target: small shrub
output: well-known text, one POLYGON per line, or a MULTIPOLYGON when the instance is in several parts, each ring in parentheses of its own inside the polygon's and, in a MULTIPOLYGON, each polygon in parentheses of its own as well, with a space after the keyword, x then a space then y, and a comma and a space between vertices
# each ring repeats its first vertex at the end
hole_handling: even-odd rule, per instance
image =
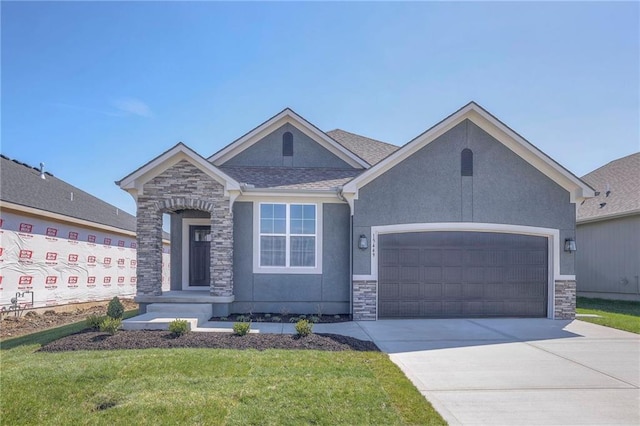
POLYGON ((25 314, 25 317, 37 317, 39 316, 37 312, 33 311, 30 311, 25 314))
POLYGON ((289 320, 290 323, 295 323, 299 321, 299 318, 294 316, 293 318, 292 316, 289 320))
POLYGON ((341 319, 341 316, 337 314, 335 316, 334 314, 334 319, 341 319))
POLYGON ((266 320, 262 317, 257 317, 256 320, 258 322, 263 322, 266 320))
POLYGON ((298 335, 302 336, 306 336, 312 333, 313 323, 311 323, 305 319, 302 319, 296 323, 295 327, 298 335))
POLYGON ((100 316, 96 315, 91 315, 86 318, 85 323, 87 328, 94 330, 96 330, 100 329, 102 319, 100 316))
POLYGON ((113 319, 122 319, 124 312, 124 307, 116 295, 109 303, 107 309, 107 316, 113 319))
POLYGON ((243 336, 247 334, 249 332, 251 323, 247 322, 237 322, 233 324, 233 328, 234 334, 238 335, 239 336, 243 336))
POLYGON ((316 309, 317 316, 320 318, 322 318, 323 314, 323 304, 317 304, 316 309))
POLYGON ((273 316, 271 319, 272 322, 280 322, 283 320, 278 316, 273 316))
POLYGON ((311 316, 309 319, 310 322, 312 323, 316 323, 320 322, 320 318, 317 316, 311 316))
POLYGON ((271 318, 272 315, 270 313, 266 313, 264 316, 266 318, 271 318))
POLYGON ((178 337, 189 332, 190 330, 188 322, 186 320, 176 319, 169 323, 168 329, 174 337, 178 337))
POLYGON ((306 315, 303 314, 298 316, 300 317, 298 318, 302 319, 306 319, 306 315))
POLYGON ((224 317, 220 317, 220 321, 227 321, 228 319, 226 316, 224 317))
POLYGON ((235 319, 239 322, 247 322, 250 320, 250 316, 240 315, 235 319))
POLYGON ((119 318, 106 317, 108 318, 103 319, 100 325, 100 331, 108 333, 112 335, 116 334, 121 326, 122 320, 119 318))

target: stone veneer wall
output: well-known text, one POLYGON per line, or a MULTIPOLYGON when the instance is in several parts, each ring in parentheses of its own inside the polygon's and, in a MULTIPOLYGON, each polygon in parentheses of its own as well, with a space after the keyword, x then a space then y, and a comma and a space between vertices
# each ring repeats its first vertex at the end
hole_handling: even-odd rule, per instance
POLYGON ((377 281, 353 281, 353 320, 376 320, 377 314, 377 281))
POLYGON ((211 274, 210 293, 214 296, 233 296, 233 217, 228 197, 223 196, 225 187, 186 160, 182 160, 143 185, 143 194, 138 196, 137 209, 137 295, 161 295, 162 231, 162 214, 171 211, 187 209, 202 210, 210 213, 212 233, 211 252, 211 274))
POLYGON ((554 319, 575 319, 576 303, 576 281, 555 281, 555 306, 554 319))

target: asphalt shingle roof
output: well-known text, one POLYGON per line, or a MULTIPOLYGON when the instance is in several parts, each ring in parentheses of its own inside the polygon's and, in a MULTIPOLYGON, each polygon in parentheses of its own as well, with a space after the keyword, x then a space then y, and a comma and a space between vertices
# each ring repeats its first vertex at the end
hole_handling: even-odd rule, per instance
POLYGON ((221 166, 220 169, 238 182, 253 185, 257 188, 282 189, 296 189, 329 190, 341 186, 362 172, 362 170, 358 169, 303 168, 285 167, 256 167, 234 166, 221 166))
POLYGON ((372 165, 377 163, 400 148, 400 147, 373 139, 352 133, 340 129, 336 129, 325 133, 330 137, 372 165))
POLYGON ((640 152, 615 160, 589 173, 581 178, 601 194, 583 202, 577 209, 577 221, 592 219, 604 216, 623 214, 640 209, 640 152))
POLYGON ((136 228, 136 218, 112 205, 101 200, 47 173, 45 179, 41 179, 39 171, 27 165, 2 156, 0 166, 0 200, 76 218, 125 230, 135 232, 136 228), (73 192, 73 200, 70 198, 73 192))

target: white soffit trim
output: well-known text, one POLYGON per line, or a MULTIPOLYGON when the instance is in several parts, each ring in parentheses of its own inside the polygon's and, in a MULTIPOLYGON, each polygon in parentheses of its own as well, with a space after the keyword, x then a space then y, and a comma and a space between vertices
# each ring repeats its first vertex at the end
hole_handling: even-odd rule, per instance
POLYGON ((167 169, 181 161, 186 160, 224 186, 226 191, 231 190, 240 190, 239 183, 210 163, 191 149, 182 143, 178 144, 138 169, 118 182, 116 182, 123 190, 136 190, 138 194, 142 194, 142 188, 144 184, 167 169))
POLYGON ((355 178, 344 186, 343 192, 357 194, 358 189, 364 186, 439 137, 466 119, 471 121, 551 179, 570 193, 572 202, 581 198, 589 198, 595 196, 594 190, 511 129, 474 102, 471 102, 415 138, 385 159, 355 178))
POLYGON ((576 223, 577 225, 595 222, 603 221, 637 215, 640 214, 640 209, 636 209, 628 211, 617 213, 610 214, 578 219, 577 219, 576 223))
POLYGON ((230 144, 207 159, 218 167, 251 146, 283 125, 288 123, 295 127, 307 136, 344 161, 354 168, 369 168, 370 166, 367 162, 356 155, 335 141, 315 126, 289 108, 286 109, 230 144))

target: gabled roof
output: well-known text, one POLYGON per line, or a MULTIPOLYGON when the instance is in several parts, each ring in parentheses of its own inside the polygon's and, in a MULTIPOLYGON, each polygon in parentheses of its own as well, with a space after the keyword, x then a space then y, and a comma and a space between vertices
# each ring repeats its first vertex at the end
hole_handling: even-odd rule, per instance
POLYGON ((594 196, 594 191, 588 185, 496 118, 483 108, 474 102, 470 102, 466 105, 409 142, 383 160, 364 172, 343 187, 344 195, 352 194, 356 198, 359 189, 436 139, 460 123, 467 119, 471 121, 551 179, 570 193, 572 202, 576 200, 594 196))
POLYGON ((243 184, 248 184, 250 188, 263 189, 319 190, 326 191, 336 191, 340 187, 363 171, 359 169, 302 168, 282 167, 257 167, 235 166, 222 166, 219 168, 235 179, 243 184))
POLYGON ((287 108, 282 111, 208 158, 214 165, 219 166, 223 164, 231 158, 253 145, 266 136, 286 123, 293 125, 299 130, 348 164, 355 168, 367 168, 371 165, 356 154, 337 142, 315 126, 289 108, 287 108))
POLYGON ((399 149, 398 146, 387 143, 352 133, 340 129, 336 129, 325 133, 349 150, 362 158, 372 165, 377 163, 399 149))
POLYGON ((131 193, 135 198, 142 193, 144 184, 180 161, 186 160, 224 186, 226 191, 240 189, 240 184, 232 178, 183 143, 180 142, 133 172, 115 183, 125 190, 131 193))
POLYGON ((577 222, 586 222, 600 220, 632 214, 640 214, 640 152, 612 161, 582 177, 582 179, 600 193, 596 197, 586 200, 577 206, 577 222))
POLYGON ((45 174, 45 179, 41 178, 38 170, 25 164, 2 156, 0 166, 1 175, 0 186, 0 199, 4 202, 65 216, 132 232, 136 231, 136 221, 135 217, 100 199, 48 173, 45 174))

